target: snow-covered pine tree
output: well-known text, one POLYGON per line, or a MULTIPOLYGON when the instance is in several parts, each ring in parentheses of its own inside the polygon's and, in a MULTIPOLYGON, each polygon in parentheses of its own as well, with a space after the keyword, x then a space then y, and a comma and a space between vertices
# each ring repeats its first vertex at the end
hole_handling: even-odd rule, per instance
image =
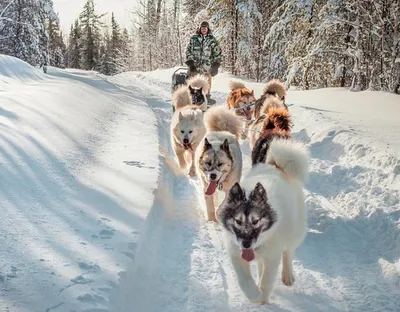
POLYGON ((122 32, 121 41, 121 51, 122 59, 121 57, 122 69, 123 71, 132 70, 131 64, 132 62, 133 50, 134 48, 128 31, 125 27, 122 32))
POLYGON ((66 51, 68 61, 66 65, 70 68, 77 68, 77 69, 81 68, 82 50, 82 46, 81 41, 82 37, 81 28, 78 20, 75 20, 75 22, 71 27, 69 35, 68 43, 67 52, 66 51))
POLYGON ((58 20, 50 19, 47 26, 49 38, 48 48, 49 52, 49 65, 56 67, 65 68, 66 64, 64 57, 66 54, 66 46, 64 42, 62 33, 60 29, 59 22, 58 20))
POLYGON ((110 38, 109 29, 110 28, 106 27, 102 42, 101 41, 100 50, 99 71, 103 74, 107 75, 111 75, 115 74, 115 66, 113 56, 112 39, 110 38))
POLYGON ((110 74, 112 75, 120 72, 123 66, 122 42, 122 38, 121 29, 119 25, 116 21, 114 15, 114 13, 112 13, 111 22, 111 28, 110 49, 111 65, 110 74))
POLYGON ((53 4, 51 0, 15 0, 11 1, 0 1, 0 19, 1 23, 0 28, 1 32, 0 39, 0 53, 14 56, 23 60, 34 66, 40 66, 46 63, 48 56, 48 36, 46 24, 49 19, 57 18, 53 9, 53 4))
POLYGON ((101 39, 101 27, 103 27, 102 18, 105 14, 100 15, 96 12, 94 2, 93 0, 86 0, 83 11, 79 14, 79 24, 81 28, 81 38, 80 42, 81 48, 81 68, 88 70, 94 70, 98 69, 99 63, 100 49, 101 39))

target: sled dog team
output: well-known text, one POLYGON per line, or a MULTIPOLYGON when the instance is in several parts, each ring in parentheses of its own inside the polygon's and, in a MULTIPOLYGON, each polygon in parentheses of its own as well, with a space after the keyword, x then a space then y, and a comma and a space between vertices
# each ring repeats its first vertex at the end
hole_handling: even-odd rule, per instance
POLYGON ((267 83, 260 98, 256 99, 253 90, 246 88, 244 84, 234 81, 230 83, 230 90, 226 105, 216 105, 207 109, 208 82, 205 77, 198 75, 188 80, 187 85, 179 87, 173 94, 172 100, 175 110, 171 123, 171 143, 179 165, 183 169, 192 177, 196 176, 200 178, 206 204, 208 221, 215 221, 221 224, 227 239, 227 247, 240 287, 250 302, 263 305, 269 302, 279 265, 282 261, 281 282, 287 286, 293 286, 294 278, 292 262, 296 248, 303 242, 307 231, 307 212, 304 201, 303 186, 308 176, 309 153, 305 146, 291 138, 292 119, 285 102, 286 91, 284 85, 278 80, 272 80, 267 83), (239 141, 249 139, 250 143, 252 167, 247 175, 242 177, 243 159, 239 141), (251 277, 250 262, 254 260, 258 264, 258 283, 251 277), (217 207, 217 189, 224 193, 224 201, 217 207))

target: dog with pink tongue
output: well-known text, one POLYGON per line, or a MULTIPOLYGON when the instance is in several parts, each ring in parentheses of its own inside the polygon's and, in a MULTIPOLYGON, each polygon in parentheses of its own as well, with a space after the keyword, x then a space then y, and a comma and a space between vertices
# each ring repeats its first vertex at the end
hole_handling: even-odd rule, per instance
POLYGON ((224 105, 218 105, 210 108, 204 113, 203 121, 206 129, 206 133, 196 150, 195 155, 195 163, 197 175, 200 177, 207 209, 207 220, 216 222, 216 209, 218 200, 217 193, 217 189, 227 194, 233 185, 240 180, 242 172, 242 154, 238 140, 242 131, 242 121, 235 113, 224 105))
POLYGON ((226 236, 227 249, 231 259, 240 287, 250 302, 261 305, 268 303, 274 286, 279 264, 282 263, 281 282, 287 286, 292 286, 295 281, 292 264, 295 252, 305 238, 307 231, 307 210, 304 201, 303 186, 308 176, 309 153, 305 146, 292 140, 281 138, 276 138, 271 141, 268 149, 265 162, 255 164, 241 182, 234 184, 221 204, 217 211, 217 218, 226 236), (258 270, 258 283, 253 279, 249 263, 255 259, 258 270))

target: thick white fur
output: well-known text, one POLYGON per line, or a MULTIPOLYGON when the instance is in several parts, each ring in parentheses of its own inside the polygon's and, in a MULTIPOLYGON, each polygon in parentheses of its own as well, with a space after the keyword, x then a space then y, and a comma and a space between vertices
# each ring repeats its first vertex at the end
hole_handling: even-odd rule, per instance
POLYGON ((243 82, 233 80, 229 82, 229 90, 231 90, 232 91, 237 89, 241 89, 245 88, 245 86, 243 82))
POLYGON ((276 79, 272 79, 266 84, 263 90, 263 93, 270 92, 275 93, 278 95, 279 99, 284 99, 282 98, 286 97, 286 90, 285 86, 280 80, 276 79))
POLYGON ((187 80, 187 85, 189 85, 192 87, 197 89, 201 87, 205 93, 206 95, 209 91, 209 87, 210 88, 207 78, 203 75, 199 74, 192 77, 187 80))
POLYGON ((280 168, 290 177, 302 183, 306 183, 308 179, 308 168, 309 156, 307 150, 303 144, 299 142, 292 140, 280 140, 274 139, 270 144, 267 155, 266 163, 276 166, 280 168))
MULTIPOLYGON (((203 193, 204 194, 207 188, 209 181, 209 175, 204 172, 203 171, 200 166, 200 160, 203 154, 204 147, 206 138, 216 151, 220 150, 220 147, 224 142, 226 138, 228 140, 229 148, 233 161, 233 165, 231 171, 228 176, 222 184, 222 190, 225 194, 226 197, 230 189, 235 183, 240 181, 242 172, 242 154, 239 143, 237 138, 240 132, 240 128, 237 124, 238 122, 240 126, 240 119, 225 106, 219 105, 208 109, 204 116, 204 123, 207 130, 206 134, 199 144, 195 154, 195 163, 197 175, 201 178, 203 193)), ((218 202, 217 191, 213 196, 204 195, 207 209, 207 217, 208 221, 216 221, 216 206, 218 202)), ((217 178, 220 179, 220 173, 217 178)))
POLYGON ((197 75, 187 80, 187 85, 183 85, 178 87, 174 92, 172 96, 172 103, 176 110, 181 109, 186 106, 192 105, 192 101, 188 87, 189 85, 193 88, 197 89, 202 88, 202 93, 204 97, 205 101, 199 108, 204 112, 207 110, 208 101, 206 95, 208 93, 209 87, 208 81, 204 75, 197 75))
POLYGON ((172 117, 170 132, 171 143, 174 153, 178 160, 179 167, 184 170, 190 162, 190 168, 188 172, 189 176, 195 176, 196 174, 194 159, 195 152, 206 132, 203 121, 203 112, 199 108, 191 106, 188 106, 176 111, 172 117), (188 138, 192 145, 193 151, 184 149, 181 144, 185 136, 188 138), (192 130, 192 134, 188 132, 192 130), (187 156, 191 156, 189 160, 187 156), (184 131, 183 135, 181 131, 184 131))
POLYGON ((249 263, 240 258, 241 249, 238 245, 236 238, 229 232, 225 231, 229 237, 227 241, 229 253, 242 291, 251 302, 259 304, 269 303, 270 295, 274 287, 276 276, 280 262, 282 261, 281 281, 287 286, 293 286, 294 278, 292 262, 296 248, 303 242, 307 232, 307 211, 304 201, 303 186, 308 170, 308 162, 309 156, 306 148, 289 140, 284 142, 276 140, 272 144, 272 152, 269 157, 270 163, 261 164, 256 165, 242 181, 241 186, 245 191, 247 197, 259 181, 266 190, 269 205, 276 213, 276 221, 272 227, 261 234, 254 246, 255 258, 258 267, 259 277, 257 285, 251 275, 249 263), (277 168, 272 163, 280 164, 281 168, 277 168))
POLYGON ((242 123, 239 117, 235 114, 233 110, 230 109, 223 105, 219 105, 210 107, 204 115, 204 122, 207 132, 214 131, 228 131, 237 137, 238 139, 241 134, 242 128, 242 123))
POLYGON ((182 109, 183 107, 188 106, 192 104, 190 94, 188 90, 188 86, 184 85, 177 87, 172 96, 172 103, 176 110, 182 109))

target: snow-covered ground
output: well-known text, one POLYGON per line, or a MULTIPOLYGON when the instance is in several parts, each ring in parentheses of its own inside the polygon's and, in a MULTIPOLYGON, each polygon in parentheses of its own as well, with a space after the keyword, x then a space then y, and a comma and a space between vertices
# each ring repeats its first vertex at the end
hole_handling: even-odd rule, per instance
POLYGON ((90 311, 94 308, 107 310, 110 293, 117 287, 119 276, 132 261, 135 247, 152 204, 159 174, 160 162, 158 154, 158 127, 156 117, 143 99, 139 89, 135 94, 125 91, 89 72, 50 69, 47 75, 14 58, 0 56, 0 210, 0 311, 90 311))
MULTIPOLYGON (((398 311, 400 306, 400 120, 400 96, 375 92, 355 93, 340 89, 289 92, 287 101, 294 118, 294 136, 308 145, 312 153, 311 177, 306 189, 309 211, 309 234, 295 256, 296 285, 290 289, 278 282, 269 306, 257 307, 248 303, 238 286, 227 255, 219 226, 205 221, 205 212, 198 181, 179 174, 170 159, 160 156, 159 149, 172 155, 169 143, 169 123, 172 111, 170 104, 170 79, 173 69, 142 73, 126 73, 107 78, 92 72, 52 69, 46 75, 14 59, 0 56, 0 207, 3 213, 0 222, 0 311, 113 311, 117 312, 206 311, 398 311)), ((228 91, 229 75, 222 73, 214 80, 213 93, 218 103, 223 104, 228 91)), ((245 171, 250 167, 248 143, 243 143, 245 171)), ((259 95, 264 85, 246 82, 259 95)))

